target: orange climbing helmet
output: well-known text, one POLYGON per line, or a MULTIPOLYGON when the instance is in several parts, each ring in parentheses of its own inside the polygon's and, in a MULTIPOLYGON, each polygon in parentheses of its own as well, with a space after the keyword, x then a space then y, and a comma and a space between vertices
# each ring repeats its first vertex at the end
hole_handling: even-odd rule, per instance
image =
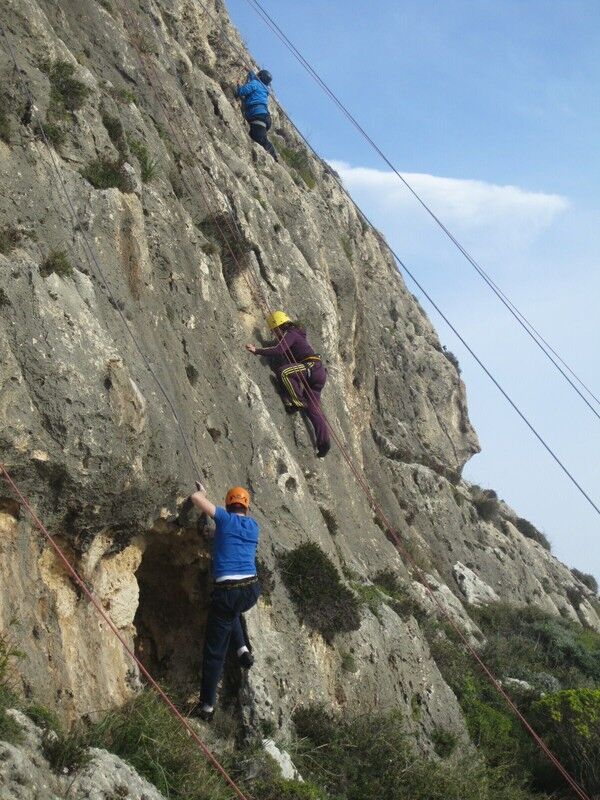
POLYGON ((250 505, 250 496, 248 491, 242 487, 232 487, 227 493, 225 500, 226 507, 236 504, 241 506, 248 510, 250 505))

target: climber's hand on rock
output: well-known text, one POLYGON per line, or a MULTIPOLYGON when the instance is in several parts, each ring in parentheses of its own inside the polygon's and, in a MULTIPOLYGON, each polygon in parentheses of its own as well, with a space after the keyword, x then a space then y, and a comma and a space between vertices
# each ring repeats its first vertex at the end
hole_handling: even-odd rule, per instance
POLYGON ((256 346, 253 344, 246 344, 246 348, 249 352, 254 353, 256 352, 256 346))

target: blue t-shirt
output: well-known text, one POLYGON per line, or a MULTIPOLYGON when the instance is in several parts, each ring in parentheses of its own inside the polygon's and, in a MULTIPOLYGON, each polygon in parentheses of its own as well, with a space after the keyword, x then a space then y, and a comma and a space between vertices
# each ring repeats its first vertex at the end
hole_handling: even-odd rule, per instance
POLYGON ((216 528, 213 546, 213 576, 215 580, 227 575, 256 575, 256 553, 259 537, 259 525, 252 517, 227 512, 223 507, 216 507, 215 518, 216 528))

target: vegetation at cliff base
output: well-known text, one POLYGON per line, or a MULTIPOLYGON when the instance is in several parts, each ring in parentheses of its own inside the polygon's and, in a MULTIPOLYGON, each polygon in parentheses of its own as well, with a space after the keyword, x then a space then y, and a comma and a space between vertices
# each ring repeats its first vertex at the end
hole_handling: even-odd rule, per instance
MULTIPOLYGON (((414 743, 408 735, 399 712, 369 713, 355 716, 329 714, 319 707, 309 706, 298 710, 294 716, 298 737, 293 754, 296 765, 302 774, 326 790, 326 797, 338 800, 365 800, 373 798, 380 800, 530 800, 533 796, 522 786, 522 782, 506 768, 491 768, 472 754, 454 759, 433 759, 418 755, 414 743)), ((447 735, 443 740, 447 756, 455 750, 455 743, 447 735)))

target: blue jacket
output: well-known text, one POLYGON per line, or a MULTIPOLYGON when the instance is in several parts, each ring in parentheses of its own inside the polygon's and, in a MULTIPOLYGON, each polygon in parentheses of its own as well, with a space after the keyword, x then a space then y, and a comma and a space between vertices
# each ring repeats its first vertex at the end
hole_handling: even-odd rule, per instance
POLYGON ((213 577, 217 579, 229 575, 245 575, 252 576, 256 575, 256 564, 255 559, 259 536, 259 527, 256 521, 251 517, 230 513, 221 507, 217 507, 214 518, 216 525, 215 536, 213 546, 213 577))
POLYGON ((249 72, 247 82, 237 90, 237 96, 242 98, 244 114, 248 121, 258 116, 268 114, 268 101, 270 92, 269 87, 262 83, 253 72, 249 72))

